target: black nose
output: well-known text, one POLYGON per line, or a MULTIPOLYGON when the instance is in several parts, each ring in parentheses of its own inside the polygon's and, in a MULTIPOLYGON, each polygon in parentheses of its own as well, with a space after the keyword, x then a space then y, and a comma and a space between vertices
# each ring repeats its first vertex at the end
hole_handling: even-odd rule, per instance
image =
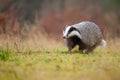
POLYGON ((63 36, 64 39, 67 37, 63 36))

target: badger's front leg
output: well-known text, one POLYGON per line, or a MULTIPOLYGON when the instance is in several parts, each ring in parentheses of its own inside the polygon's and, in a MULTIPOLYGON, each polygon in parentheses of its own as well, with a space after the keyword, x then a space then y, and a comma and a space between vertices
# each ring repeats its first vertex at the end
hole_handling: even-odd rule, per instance
POLYGON ((66 38, 66 44, 69 52, 70 51, 76 46, 75 42, 74 44, 72 40, 68 38, 67 40, 66 38))
POLYGON ((70 52, 76 45, 74 44, 67 44, 68 51, 70 52))

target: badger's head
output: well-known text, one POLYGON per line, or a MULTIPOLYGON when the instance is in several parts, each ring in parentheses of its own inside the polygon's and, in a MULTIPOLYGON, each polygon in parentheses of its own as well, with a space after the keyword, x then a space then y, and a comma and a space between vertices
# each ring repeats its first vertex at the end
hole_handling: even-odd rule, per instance
POLYGON ((64 28, 63 33, 63 38, 66 39, 71 37, 76 36, 81 39, 82 38, 79 30, 76 28, 72 26, 68 26, 64 28))

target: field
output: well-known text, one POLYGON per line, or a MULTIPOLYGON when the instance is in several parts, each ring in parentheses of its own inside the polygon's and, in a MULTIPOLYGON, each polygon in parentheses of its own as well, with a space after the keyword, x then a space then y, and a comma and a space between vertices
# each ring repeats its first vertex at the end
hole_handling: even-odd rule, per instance
POLYGON ((77 46, 72 52, 67 52, 67 49, 61 40, 61 42, 58 42, 52 39, 42 37, 42 44, 40 40, 33 38, 34 39, 30 39, 23 41, 18 40, 20 39, 13 40, 11 40, 16 38, 8 38, 6 41, 5 39, 0 41, 1 43, 0 58, 0 80, 120 80, 120 75, 119 77, 120 71, 120 46, 119 39, 117 39, 113 41, 108 41, 108 43, 107 48, 103 48, 99 47, 93 52, 88 54, 82 54, 77 50, 77 46), (49 40, 49 42, 46 41, 49 40))
POLYGON ((99 0, 0 0, 0 80, 120 80, 120 9, 119 11, 120 4, 120 0, 103 0, 105 1, 99 0), (62 31, 67 24, 69 26, 80 22, 82 21, 90 21, 96 23, 100 28, 107 43, 107 48, 98 47, 92 52, 88 54, 84 54, 77 50, 78 46, 70 52, 68 52, 63 39, 62 38, 62 31))

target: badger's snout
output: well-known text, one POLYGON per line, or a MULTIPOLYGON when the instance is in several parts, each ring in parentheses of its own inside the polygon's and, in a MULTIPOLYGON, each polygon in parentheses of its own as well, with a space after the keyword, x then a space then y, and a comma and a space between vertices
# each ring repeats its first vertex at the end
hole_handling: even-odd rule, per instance
POLYGON ((63 36, 63 40, 64 39, 67 37, 63 36))
POLYGON ((63 39, 67 39, 68 38, 68 34, 63 34, 63 39))
POLYGON ((66 39, 68 37, 64 36, 63 35, 63 39, 66 39))

